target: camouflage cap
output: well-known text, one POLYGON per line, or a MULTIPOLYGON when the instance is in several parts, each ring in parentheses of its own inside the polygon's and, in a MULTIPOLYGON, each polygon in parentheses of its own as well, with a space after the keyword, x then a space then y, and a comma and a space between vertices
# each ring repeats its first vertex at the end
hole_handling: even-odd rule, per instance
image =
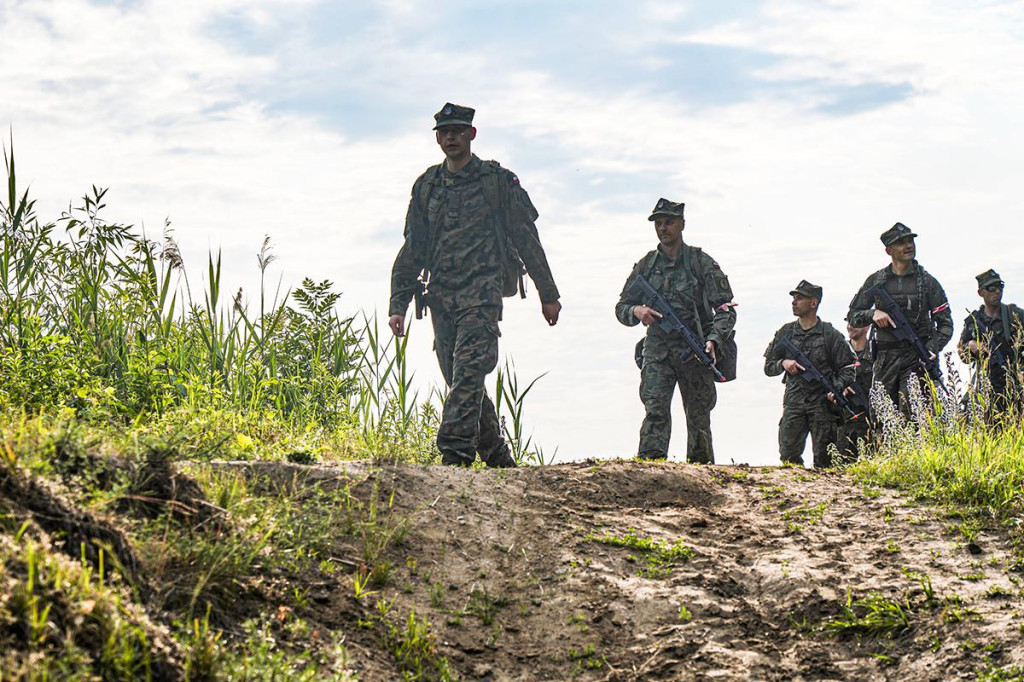
POLYGON ((990 285, 995 284, 1003 285, 1004 283, 999 274, 993 269, 988 269, 988 270, 976 276, 979 288, 983 288, 990 285))
POLYGON ((801 280, 794 290, 790 291, 790 295, 796 295, 798 294, 810 298, 816 299, 820 302, 822 298, 823 291, 822 287, 810 283, 806 280, 801 280))
POLYGON ((474 109, 450 103, 444 105, 441 110, 434 115, 435 123, 434 129, 444 126, 453 126, 457 125, 468 126, 472 126, 472 121, 475 113, 474 109))
POLYGON ((673 202, 661 197, 656 204, 649 218, 649 221, 654 221, 657 215, 673 216, 683 218, 685 204, 681 202, 677 203, 673 202))
POLYGON ((913 238, 918 235, 911 231, 908 227, 898 221, 890 228, 883 233, 880 238, 884 245, 887 247, 904 238, 909 237, 913 238))

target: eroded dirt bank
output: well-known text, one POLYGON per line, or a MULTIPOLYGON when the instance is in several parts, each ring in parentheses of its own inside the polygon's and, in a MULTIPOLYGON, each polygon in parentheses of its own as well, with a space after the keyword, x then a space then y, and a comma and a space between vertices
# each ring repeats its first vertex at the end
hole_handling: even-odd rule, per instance
MULTIPOLYGON (((965 538, 949 514, 908 502, 890 491, 863 488, 841 474, 776 468, 712 467, 615 461, 502 471, 476 471, 431 467, 292 468, 280 465, 248 465, 256 472, 287 478, 299 471, 330 486, 347 480, 362 498, 377 494, 382 522, 408 520, 406 533, 385 551, 392 572, 378 594, 394 602, 392 613, 425 617, 453 671, 461 680, 914 680, 973 679, 988 668, 1024 662, 1024 607, 1009 534, 998 527, 965 538), (848 592, 854 600, 868 598, 881 625, 903 612, 904 625, 874 628, 836 627, 839 636, 827 636, 821 624, 841 620, 848 592), (663 540, 662 547, 689 548, 657 563, 637 542, 663 540)), ((338 580, 311 586, 305 618, 351 632, 348 642, 353 667, 364 680, 400 679, 371 632, 357 623, 373 613, 375 596, 354 598, 350 572, 338 572, 338 580)), ((339 545, 340 560, 346 555, 358 556, 356 546, 339 545)), ((873 611, 864 605, 855 614, 866 617, 873 611)))

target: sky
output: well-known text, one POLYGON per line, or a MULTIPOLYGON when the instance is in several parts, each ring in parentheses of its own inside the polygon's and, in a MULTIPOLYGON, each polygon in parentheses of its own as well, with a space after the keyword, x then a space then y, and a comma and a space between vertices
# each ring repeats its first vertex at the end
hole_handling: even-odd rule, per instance
MULTIPOLYGON (((92 186, 109 187, 107 219, 136 225, 157 238, 169 219, 195 289, 211 250, 224 253, 224 289, 258 298, 257 251, 268 234, 277 258, 267 276, 286 291, 306 278, 335 281, 342 315, 387 315, 391 265, 399 246, 413 179, 443 158, 434 140, 432 115, 448 101, 476 108, 474 153, 515 170, 541 214, 537 225, 565 306, 557 327, 546 326, 533 288, 528 300, 506 299, 500 350, 523 384, 542 375, 525 401, 526 432, 556 461, 633 456, 643 414, 632 350, 642 331, 618 324, 613 307, 633 264, 658 243, 647 217, 659 197, 686 202, 685 240, 712 255, 730 277, 738 309, 739 379, 721 387, 712 423, 718 463, 775 464, 783 385, 763 375, 763 353, 776 328, 792 320, 788 292, 803 278, 824 287, 820 316, 841 329, 849 301, 867 276, 889 262, 878 236, 898 220, 918 232, 918 260, 945 286, 959 334, 968 309, 980 305, 974 276, 992 266, 1007 280, 1005 301, 1024 300, 1024 170, 1024 3, 953 0, 567 1, 257 0, 0 0, 0 125, 13 131, 19 181, 30 183, 39 216, 52 220, 92 186)), ((442 381, 432 352, 429 322, 413 321, 409 343, 416 384, 424 394, 442 381)), ((685 460, 685 422, 676 397, 670 460, 685 460)))

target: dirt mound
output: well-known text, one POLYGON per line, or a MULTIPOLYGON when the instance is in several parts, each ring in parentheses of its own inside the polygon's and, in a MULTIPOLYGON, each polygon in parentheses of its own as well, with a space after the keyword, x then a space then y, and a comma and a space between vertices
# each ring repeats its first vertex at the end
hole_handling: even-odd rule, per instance
MULTIPOLYGON (((425 618, 457 677, 467 680, 796 680, 857 679, 920 680, 972 678, 989 667, 1024 662, 1024 640, 1019 627, 1022 599, 1011 540, 1001 528, 966 538, 956 531, 958 521, 884 491, 862 489, 841 474, 777 468, 705 467, 671 463, 602 462, 492 472, 430 467, 375 468, 360 464, 344 470, 248 464, 250 472, 348 485, 365 500, 374 495, 393 526, 405 528, 385 550, 390 572, 380 592, 395 613, 425 618)), ((303 617, 334 627, 351 627, 348 641, 364 679, 392 679, 396 674, 372 631, 358 627, 373 612, 374 598, 354 598, 351 572, 315 587, 303 617)))

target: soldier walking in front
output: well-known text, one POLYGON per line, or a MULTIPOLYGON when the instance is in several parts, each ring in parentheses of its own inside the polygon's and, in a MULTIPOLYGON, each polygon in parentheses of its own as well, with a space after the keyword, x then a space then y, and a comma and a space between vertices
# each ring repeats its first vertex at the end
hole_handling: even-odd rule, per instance
POLYGON ((714 259, 699 248, 685 244, 682 235, 685 225, 683 203, 674 203, 663 198, 658 201, 649 218, 654 224, 659 244, 635 265, 615 307, 616 318, 626 326, 641 324, 647 327, 642 354, 640 393, 646 412, 641 428, 638 456, 643 459, 667 459, 671 430, 671 401, 676 385, 680 389, 687 426, 687 462, 714 464, 710 414, 718 399, 712 369, 698 362, 679 337, 667 333, 654 324, 661 315, 632 294, 630 286, 637 275, 643 275, 664 298, 685 324, 704 341, 706 353, 716 362, 726 342, 732 338, 736 317, 728 278, 714 259))
POLYGON ((938 355, 952 337, 954 325, 943 286, 916 261, 916 234, 903 224, 898 222, 880 236, 891 262, 888 266, 870 275, 852 300, 847 318, 851 325, 857 327, 873 325, 876 335, 876 349, 872 382, 882 384, 886 393, 904 415, 909 416, 908 386, 910 381, 922 381, 927 368, 911 342, 897 338, 893 331, 894 320, 880 306, 878 298, 872 291, 875 287, 883 288, 900 308, 925 348, 930 363, 937 363, 938 355))
POLYGON ((495 407, 484 388, 485 377, 497 366, 499 328, 503 296, 518 292, 524 297, 522 264, 537 286, 543 316, 550 326, 557 323, 562 305, 534 223, 538 214, 515 174, 493 161, 483 161, 470 151, 478 130, 472 125, 475 110, 448 103, 434 116, 436 141, 446 157, 443 163, 429 168, 414 183, 405 225, 405 241, 397 256, 392 271, 389 327, 395 336, 404 336, 406 309, 415 297, 417 318, 429 307, 435 338, 434 347, 445 382, 450 387, 436 439, 444 465, 470 465, 478 455, 488 466, 507 467, 516 466, 500 429, 495 407))
POLYGON ((782 463, 803 466, 803 456, 808 433, 811 437, 814 467, 819 468, 832 466, 829 446, 836 442, 838 413, 831 404, 837 398, 822 382, 809 379, 815 368, 836 391, 842 391, 855 380, 855 357, 842 334, 831 325, 818 317, 817 312, 823 292, 821 287, 802 280, 791 293, 793 314, 799 319, 780 327, 766 350, 764 371, 767 376, 783 375, 785 387, 782 417, 779 424, 779 450, 782 463), (794 355, 802 354, 804 363, 812 363, 810 367, 803 365, 794 355), (786 341, 794 347, 795 351, 787 349, 786 341))

